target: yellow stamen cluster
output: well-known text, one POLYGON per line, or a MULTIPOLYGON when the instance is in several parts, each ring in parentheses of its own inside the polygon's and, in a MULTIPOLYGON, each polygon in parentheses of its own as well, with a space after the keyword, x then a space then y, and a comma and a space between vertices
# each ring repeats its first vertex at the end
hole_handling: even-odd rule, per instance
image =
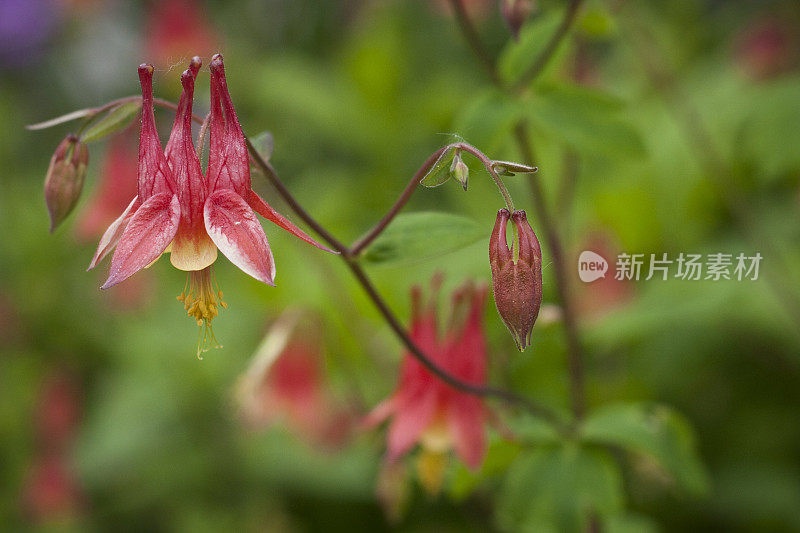
POLYGON ((202 358, 200 354, 210 349, 222 347, 215 337, 211 322, 218 314, 218 307, 227 308, 227 304, 222 300, 223 294, 217 285, 212 266, 210 266, 198 271, 190 271, 187 276, 187 281, 183 291, 176 299, 183 302, 188 316, 194 318, 199 328, 197 354, 198 358, 202 358))

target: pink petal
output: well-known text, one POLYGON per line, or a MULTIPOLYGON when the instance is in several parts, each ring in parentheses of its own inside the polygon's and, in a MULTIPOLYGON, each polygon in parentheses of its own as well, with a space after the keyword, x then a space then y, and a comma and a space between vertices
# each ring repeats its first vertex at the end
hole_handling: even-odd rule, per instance
POLYGON ((448 424, 456 452, 468 466, 474 469, 479 468, 485 456, 486 450, 486 436, 484 426, 485 413, 482 401, 478 398, 461 393, 450 396, 448 416, 448 424))
POLYGON ((126 279, 158 258, 173 239, 177 230, 180 216, 180 208, 177 196, 166 193, 160 193, 151 197, 137 209, 121 237, 113 257, 109 277, 101 288, 106 289, 126 279))
POLYGON ((275 267, 273 257, 264 231, 255 214, 243 199, 231 189, 220 189, 211 194, 206 201, 204 209, 204 219, 207 232, 220 251, 236 266, 256 279, 270 285, 274 285, 275 267))
POLYGON ((178 269, 191 271, 203 269, 213 263, 217 256, 217 249, 207 234, 204 223, 204 206, 208 191, 197 154, 194 147, 191 127, 195 69, 189 68, 181 76, 183 89, 174 124, 166 150, 167 160, 173 172, 176 184, 175 190, 180 203, 181 217, 177 233, 174 240, 170 257, 171 263, 178 269))
POLYGON ((173 191, 174 182, 171 170, 164 156, 155 123, 153 107, 153 94, 152 87, 153 67, 149 65, 142 65, 138 68, 143 97, 142 118, 140 137, 138 174, 138 196, 144 202, 154 194, 173 191))
POLYGON ((217 54, 213 58, 210 66, 211 74, 211 113, 209 129, 210 135, 210 146, 208 172, 208 181, 213 189, 227 188, 232 189, 245 199, 251 186, 249 159, 244 136, 229 94, 221 55, 217 54))
POLYGON ((130 203, 120 216, 109 226, 101 238, 94 256, 87 270, 93 269, 116 246, 134 213, 138 209, 141 204, 137 195, 130 203))
POLYGON ((417 443, 421 435, 433 419, 438 403, 438 396, 435 389, 430 389, 404 402, 398 403, 397 410, 388 432, 387 443, 388 461, 395 461, 417 443))
POLYGON ((372 409, 368 415, 363 419, 362 426, 366 428, 372 428, 380 424, 393 414, 394 414, 397 408, 397 400, 394 396, 385 400, 372 409))
POLYGON ((317 242, 275 210, 267 203, 254 191, 250 190, 247 197, 248 203, 252 209, 266 219, 304 241, 322 250, 335 254, 339 253, 328 248, 317 242))

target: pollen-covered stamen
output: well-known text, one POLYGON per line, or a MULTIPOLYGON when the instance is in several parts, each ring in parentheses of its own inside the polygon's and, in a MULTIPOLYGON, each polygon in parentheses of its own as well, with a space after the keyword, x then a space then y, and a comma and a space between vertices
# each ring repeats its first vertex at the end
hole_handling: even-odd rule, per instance
POLYGON ((197 355, 200 359, 201 353, 213 348, 222 348, 215 337, 211 322, 218 314, 219 307, 227 308, 227 304, 223 300, 223 293, 219 289, 212 267, 210 266, 198 271, 190 271, 187 276, 187 281, 183 291, 176 299, 183 302, 188 316, 194 319, 199 327, 197 355))

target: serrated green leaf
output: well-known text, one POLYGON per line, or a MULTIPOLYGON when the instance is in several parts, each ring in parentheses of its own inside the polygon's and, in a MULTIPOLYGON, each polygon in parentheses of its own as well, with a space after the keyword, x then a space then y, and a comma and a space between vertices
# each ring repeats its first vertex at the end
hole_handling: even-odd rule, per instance
POLYGON ((535 127, 543 131, 581 151, 610 154, 641 155, 644 151, 644 146, 638 131, 629 123, 625 121, 620 112, 625 107, 619 100, 600 91, 568 85, 548 85, 537 89, 532 98, 524 104, 525 115, 535 127))
POLYGON ((106 115, 91 126, 81 137, 81 142, 88 143, 104 139, 114 133, 123 129, 132 123, 141 108, 141 101, 134 101, 118 105, 109 110, 106 115))
POLYGON ((518 40, 510 40, 498 58, 498 68, 503 79, 513 83, 519 79, 533 64, 539 56, 560 24, 563 16, 562 11, 558 9, 552 9, 542 14, 522 28, 518 40))
POLYGON ((632 452, 643 454, 655 460, 681 488, 693 495, 703 495, 708 489, 708 481, 706 472, 696 452, 693 433, 689 424, 683 417, 669 407, 636 403, 625 403, 601 407, 589 415, 581 427, 581 435, 585 441, 617 446, 632 452))
POLYGON ((488 239, 490 228, 485 227, 473 219, 459 215, 434 212, 421 212, 399 215, 392 223, 365 251, 364 258, 367 262, 375 264, 396 264, 416 261, 456 251, 484 238, 488 239))
POLYGON ((623 492, 621 476, 618 468, 609 455, 601 450, 584 448, 574 442, 552 447, 538 448, 520 455, 511 466, 498 502, 497 516, 503 530, 516 531, 550 530, 571 532, 586 531, 590 515, 595 512, 600 518, 616 515, 623 507, 623 492))
POLYGON ((455 154, 455 147, 451 147, 443 152, 431 168, 422 179, 420 182, 423 186, 433 188, 441 185, 448 181, 451 176, 450 170, 450 166, 455 154))

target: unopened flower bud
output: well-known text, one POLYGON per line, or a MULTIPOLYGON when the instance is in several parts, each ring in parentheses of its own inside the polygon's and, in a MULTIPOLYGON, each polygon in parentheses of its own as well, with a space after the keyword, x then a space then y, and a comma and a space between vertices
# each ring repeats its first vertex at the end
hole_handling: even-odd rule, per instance
POLYGON ((540 309, 542 298, 542 259, 540 246, 537 238, 528 222, 525 211, 516 211, 512 214, 506 209, 498 211, 496 222, 490 240, 489 256, 492 273, 494 297, 499 314, 512 334, 519 350, 524 350, 530 343, 532 330, 540 309), (509 218, 516 228, 518 246, 516 250, 507 244, 506 231, 509 218))
POLYGON ((75 135, 69 134, 57 147, 51 159, 44 186, 45 198, 51 221, 51 233, 68 216, 76 204, 82 191, 89 157, 87 146, 79 141, 75 135))
POLYGON ((517 39, 519 35, 519 31, 534 9, 534 4, 533 0, 501 0, 501 13, 503 17, 510 29, 514 38, 517 39))
POLYGON ((459 150, 457 151, 454 157, 450 168, 450 172, 453 177, 460 182, 464 190, 467 190, 469 174, 469 167, 464 163, 459 150))

